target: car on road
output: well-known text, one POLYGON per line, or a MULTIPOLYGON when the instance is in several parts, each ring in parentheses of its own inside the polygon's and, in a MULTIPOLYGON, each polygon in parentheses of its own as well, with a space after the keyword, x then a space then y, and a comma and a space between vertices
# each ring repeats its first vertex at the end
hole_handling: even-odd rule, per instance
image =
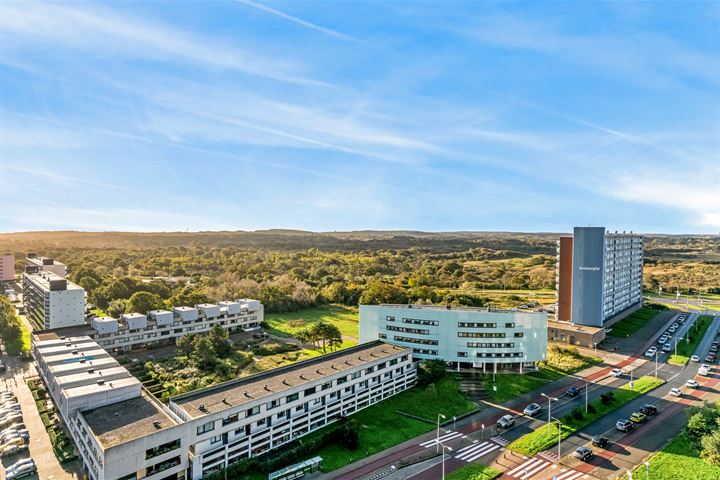
POLYGON ((569 397, 576 397, 580 392, 581 391, 580 388, 574 386, 567 389, 566 394, 569 397))
POLYGON ((618 377, 622 376, 623 372, 623 370, 619 368, 615 368, 611 370, 610 375, 617 378, 618 377))
POLYGON ((0 457, 4 458, 23 453, 28 451, 28 445, 24 444, 13 444, 5 447, 0 450, 0 457))
POLYGON ((682 395, 682 392, 680 388, 672 388, 669 393, 674 396, 679 397, 683 396, 682 395))
POLYGON ((16 467, 12 466, 5 470, 6 480, 15 480, 26 477, 35 473, 36 469, 35 462, 31 463, 24 463, 16 467))
POLYGON ((528 416, 532 417, 539 413, 541 409, 540 405, 536 403, 531 403, 524 409, 523 413, 528 416))
POLYGON ((643 413, 648 416, 656 414, 658 410, 656 406, 651 404, 643 404, 638 411, 642 412, 643 413))
POLYGON ((709 375, 710 371, 710 366, 706 364, 702 364, 698 371, 698 374, 704 376, 705 376, 709 375))
POLYGON ((595 446, 602 448, 606 448, 609 444, 610 443, 608 438, 604 436, 596 436, 592 438, 592 445, 595 446))
POLYGON ((629 419, 634 423, 638 424, 641 423, 645 422, 647 419, 647 415, 639 411, 637 411, 632 414, 629 419))
POLYGON ((592 450, 586 447, 580 447, 576 449, 574 453, 574 457, 579 459, 583 461, 588 461, 593 457, 593 453, 592 450))
POLYGON ((690 359, 690 361, 694 362, 698 362, 700 361, 700 357, 697 355, 692 355, 690 359))
POLYGON ((670 352, 672 349, 672 345, 670 343, 666 343, 662 348, 663 352, 670 352))
POLYGON ((653 346, 654 347, 649 348, 645 353, 645 357, 649 357, 648 358, 652 357, 656 354, 657 350, 657 348, 653 346))
POLYGON ((631 431, 634 426, 634 424, 630 421, 626 419, 621 419, 616 422, 615 428, 620 431, 625 432, 631 431))
POLYGON ((699 388, 700 384, 696 380, 692 379, 690 379, 686 381, 685 386, 691 388, 695 388, 693 389, 699 388))
POLYGON ((501 428, 508 428, 515 424, 515 420, 513 416, 508 414, 503 416, 499 419, 497 420, 496 425, 501 428))

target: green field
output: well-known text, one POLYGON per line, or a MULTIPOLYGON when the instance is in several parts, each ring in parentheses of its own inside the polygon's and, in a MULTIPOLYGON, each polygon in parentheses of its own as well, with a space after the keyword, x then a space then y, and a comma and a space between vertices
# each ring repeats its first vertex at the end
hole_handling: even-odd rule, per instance
MULTIPOLYGON (((590 404, 595 408, 595 413, 583 414, 582 418, 575 418, 571 413, 560 419, 562 424, 560 436, 563 440, 577 431, 625 404, 637 398, 643 394, 663 384, 664 380, 651 377, 641 377, 635 381, 633 389, 627 384, 613 391, 615 397, 611 403, 603 404, 599 398, 590 404)), ((557 423, 552 423, 549 429, 545 426, 521 437, 508 445, 508 449, 528 456, 532 456, 557 444, 558 438, 558 428, 557 423)))
POLYGON ((302 310, 295 312, 280 314, 268 314, 265 318, 268 333, 283 337, 291 337, 299 331, 317 322, 324 321, 336 325, 346 337, 343 348, 357 344, 359 335, 359 314, 357 308, 335 305, 326 306, 302 310))
POLYGON ((521 374, 497 374, 495 380, 497 391, 493 390, 493 374, 484 375, 483 381, 485 390, 493 402, 502 403, 539 388, 551 382, 584 369, 601 362, 601 358, 580 355, 576 349, 551 346, 548 350, 548 360, 541 363, 539 371, 521 374))
POLYGON ((434 429, 438 413, 443 413, 449 420, 452 416, 466 413, 474 409, 475 405, 464 397, 459 390, 457 382, 451 375, 426 387, 415 387, 351 415, 360 427, 360 436, 359 447, 352 451, 337 445, 325 447, 316 452, 323 458, 322 466, 325 471, 332 471, 434 429), (421 421, 397 413, 402 412, 425 418, 429 421, 421 421))
POLYGON ((668 363, 682 366, 686 365, 695 350, 712 322, 713 317, 707 316, 702 316, 697 318, 687 334, 691 337, 691 341, 687 342, 684 338, 677 343, 677 355, 674 354, 669 357, 668 363))
MULTIPOLYGON (((699 453, 685 433, 681 433, 676 437, 662 450, 648 459, 649 467, 649 478, 659 480, 716 480, 720 478, 720 467, 716 466, 704 461, 699 457, 699 453)), ((635 469, 633 478, 640 479, 646 478, 646 470, 644 465, 635 469)))
POLYGON ((11 340, 7 340, 3 339, 7 353, 11 355, 16 355, 22 353, 29 353, 31 348, 30 332, 26 327, 24 322, 20 321, 19 326, 20 324, 21 333, 19 338, 15 338, 11 340))
POLYGON ((448 480, 491 480, 501 475, 503 473, 486 466, 478 464, 468 464, 449 474, 444 477, 448 480))
POLYGON ((643 307, 612 326, 607 334, 614 337, 629 337, 653 318, 660 313, 660 311, 644 307, 643 307))

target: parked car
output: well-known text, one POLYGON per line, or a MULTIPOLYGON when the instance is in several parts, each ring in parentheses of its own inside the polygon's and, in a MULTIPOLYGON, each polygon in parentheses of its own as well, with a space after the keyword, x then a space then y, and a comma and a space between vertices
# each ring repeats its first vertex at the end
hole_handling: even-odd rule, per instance
POLYGON ((648 416, 656 414, 658 410, 656 406, 651 404, 645 404, 640 407, 639 411, 643 413, 648 416))
POLYGON ((714 363, 715 361, 715 354, 711 353, 706 356, 705 361, 709 363, 714 363))
POLYGON ((609 444, 610 443, 608 438, 603 436, 594 436, 592 440, 592 445, 602 448, 606 448, 609 444))
POLYGON ((497 426, 501 428, 508 428, 515 424, 515 420, 513 416, 508 414, 501 417, 496 423, 497 426))
POLYGON ((662 344, 666 343, 669 338, 667 335, 663 335, 658 339, 657 343, 662 345, 662 344))
POLYGON ((569 397, 575 397, 579 394, 581 390, 577 387, 571 387, 566 391, 566 395, 569 397))
POLYGON ((6 428, 10 426, 15 424, 22 423, 23 419, 22 414, 17 413, 17 414, 10 415, 0 420, 0 428, 6 428))
POLYGON ((645 353, 645 357, 651 358, 652 357, 656 354, 657 350, 657 348, 653 346, 654 347, 649 348, 645 353))
POLYGON ((704 376, 708 376, 710 372, 710 366, 706 364, 702 364, 698 371, 698 374, 704 376))
POLYGON ((5 372, 7 369, 7 367, 5 363, 1 360, 0 361, 0 372, 5 372))
POLYGON ((0 450, 0 457, 4 458, 26 452, 28 451, 28 445, 24 444, 15 444, 9 445, 5 447, 0 450))
POLYGON ((630 417, 629 419, 634 423, 638 424, 642 423, 647 420, 647 415, 639 411, 638 412, 634 412, 630 417))
POLYGON ((677 397, 681 397, 682 396, 682 392, 680 388, 673 388, 670 390, 670 394, 677 397))
POLYGON ((622 376, 623 372, 623 370, 619 368, 615 368, 611 370, 610 375, 617 378, 618 377, 622 376))
POLYGON ((625 432, 631 431, 634 426, 634 424, 630 421, 626 419, 621 419, 616 422, 615 428, 620 431, 625 432))
POLYGON ((690 379, 686 381, 685 386, 694 389, 699 388, 700 384, 696 380, 692 379, 690 379))
POLYGON ((4 431, 0 435, 0 444, 4 444, 6 442, 11 438, 16 436, 22 439, 27 443, 29 440, 29 433, 27 429, 23 429, 11 428, 4 431))
POLYGON ((536 403, 531 403, 524 409, 523 413, 528 416, 532 417, 539 413, 541 409, 540 405, 536 403))
POLYGON ((662 348, 663 352, 670 352, 672 349, 672 345, 670 343, 666 343, 662 348))
POLYGON ((700 357, 697 355, 692 355, 690 359, 690 361, 694 362, 698 362, 700 361, 700 357))
POLYGON ((6 470, 6 480, 16 480, 34 474, 36 471, 36 467, 33 461, 31 464, 25 463, 16 468, 11 467, 6 470))
POLYGON ((593 454, 592 450, 586 447, 580 447, 576 449, 574 453, 574 457, 579 459, 583 461, 588 461, 592 458, 593 454))

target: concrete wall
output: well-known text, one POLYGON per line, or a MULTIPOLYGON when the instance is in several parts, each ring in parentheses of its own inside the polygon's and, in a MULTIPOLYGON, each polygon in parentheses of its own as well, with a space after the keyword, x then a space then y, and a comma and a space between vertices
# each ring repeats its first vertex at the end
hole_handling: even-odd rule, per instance
POLYGON ((582 325, 602 327, 604 318, 604 286, 605 264, 605 227, 574 227, 573 244, 572 304, 572 322, 582 325))

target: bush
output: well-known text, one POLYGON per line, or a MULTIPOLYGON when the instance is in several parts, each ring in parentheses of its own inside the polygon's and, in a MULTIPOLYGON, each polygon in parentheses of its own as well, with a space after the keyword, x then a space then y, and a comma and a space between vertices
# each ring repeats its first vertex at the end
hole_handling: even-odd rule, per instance
POLYGON ((597 409, 594 404, 589 404, 588 407, 588 413, 591 414, 595 414, 597 411, 597 409))
POLYGON ((614 396, 613 392, 609 392, 601 394, 601 403, 604 405, 610 405, 614 400, 614 396))
POLYGON ((447 371, 445 362, 441 360, 427 360, 422 362, 418 365, 417 374, 417 382, 419 386, 425 386, 436 382, 444 377, 447 371))
POLYGON ((581 420, 584 416, 584 415, 583 411, 579 408, 574 408, 571 412, 572 417, 577 420, 581 420))

